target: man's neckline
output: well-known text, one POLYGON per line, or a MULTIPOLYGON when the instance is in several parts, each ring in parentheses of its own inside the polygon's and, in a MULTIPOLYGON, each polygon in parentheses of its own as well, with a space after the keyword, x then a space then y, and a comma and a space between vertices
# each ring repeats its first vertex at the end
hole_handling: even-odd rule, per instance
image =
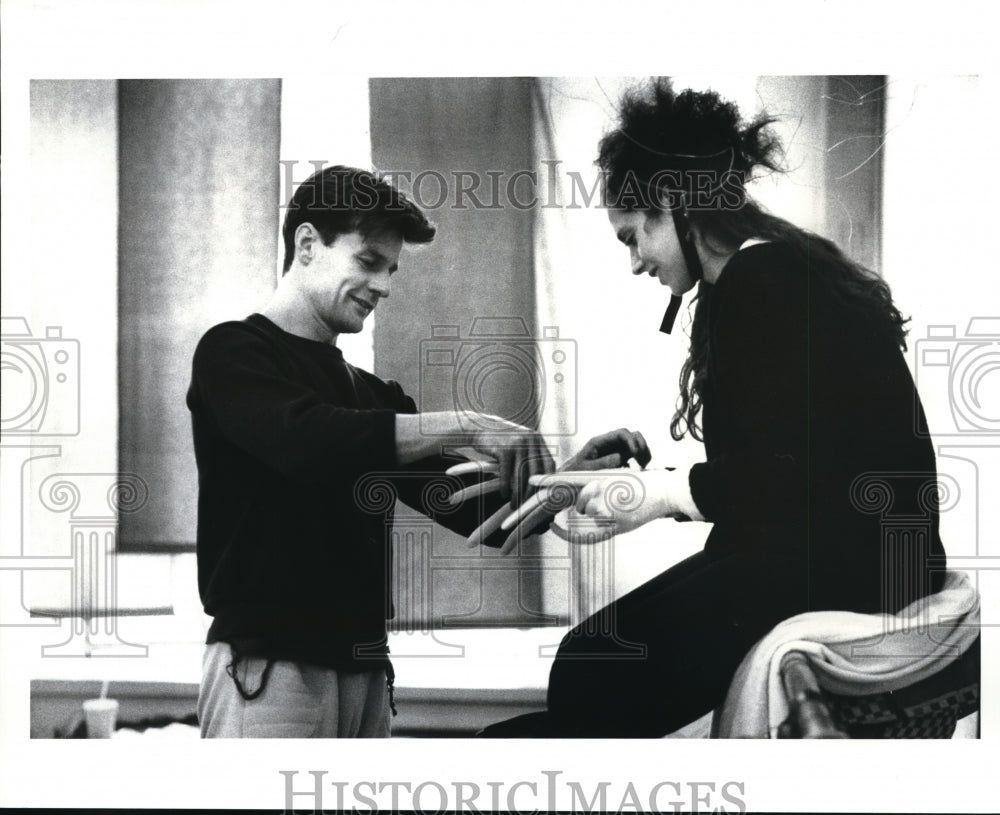
POLYGON ((309 338, 287 331, 265 315, 258 312, 254 312, 247 318, 259 322, 263 322, 269 327, 283 336, 289 338, 293 341, 303 344, 307 347, 321 349, 328 353, 332 353, 342 358, 343 356, 342 350, 338 346, 325 342, 309 338))

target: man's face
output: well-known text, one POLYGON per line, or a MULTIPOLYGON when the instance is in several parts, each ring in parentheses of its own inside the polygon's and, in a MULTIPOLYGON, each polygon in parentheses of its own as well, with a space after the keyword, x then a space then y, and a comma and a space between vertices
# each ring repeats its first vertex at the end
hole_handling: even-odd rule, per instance
POLYGON ((328 247, 318 240, 313 243, 312 256, 308 264, 301 268, 301 282, 314 317, 333 335, 361 332, 365 320, 381 299, 390 295, 390 277, 396 271, 403 242, 401 235, 386 233, 364 237, 356 232, 338 235, 328 247))

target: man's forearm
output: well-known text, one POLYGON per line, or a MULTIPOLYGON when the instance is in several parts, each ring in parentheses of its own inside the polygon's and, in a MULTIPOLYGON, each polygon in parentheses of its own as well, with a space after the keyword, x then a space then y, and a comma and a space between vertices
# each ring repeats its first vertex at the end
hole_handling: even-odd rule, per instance
POLYGON ((441 411, 416 414, 396 414, 396 447, 399 464, 406 465, 427 457, 440 454, 442 444, 457 445, 473 445, 475 433, 462 428, 457 413, 450 411, 441 411))

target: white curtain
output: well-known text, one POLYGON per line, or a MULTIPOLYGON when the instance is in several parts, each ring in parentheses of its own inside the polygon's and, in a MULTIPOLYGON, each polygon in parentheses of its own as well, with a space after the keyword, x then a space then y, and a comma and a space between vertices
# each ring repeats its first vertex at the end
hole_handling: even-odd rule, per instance
MULTIPOLYGON (((560 462, 578 450, 592 436, 619 427, 642 431, 653 453, 652 467, 680 466, 704 456, 698 443, 677 444, 670 439, 669 423, 677 393, 677 380, 687 347, 682 318, 671 337, 657 331, 670 295, 656 280, 632 278, 627 250, 615 238, 597 196, 587 203, 598 176, 594 162, 598 140, 613 121, 615 104, 622 90, 638 80, 634 78, 539 78, 535 100, 535 143, 543 205, 536 209, 535 269, 538 325, 556 327, 562 341, 572 343, 577 363, 576 388, 558 392, 542 403, 541 429, 558 440, 560 462)), ((629 535, 592 547, 578 547, 568 554, 576 561, 571 599, 565 596, 566 583, 552 572, 544 588, 547 610, 571 609, 572 622, 666 568, 701 546, 706 529, 700 525, 659 521, 629 535)), ((549 532, 542 540, 543 553, 554 558, 565 554, 566 544, 549 532)))

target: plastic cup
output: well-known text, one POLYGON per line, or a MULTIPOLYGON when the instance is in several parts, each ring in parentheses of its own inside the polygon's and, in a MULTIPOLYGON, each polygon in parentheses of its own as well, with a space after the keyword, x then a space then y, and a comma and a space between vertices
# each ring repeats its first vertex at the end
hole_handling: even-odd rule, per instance
POLYGON ((115 728, 119 704, 117 700, 104 698, 87 700, 83 702, 83 706, 86 722, 88 738, 111 738, 115 728))

